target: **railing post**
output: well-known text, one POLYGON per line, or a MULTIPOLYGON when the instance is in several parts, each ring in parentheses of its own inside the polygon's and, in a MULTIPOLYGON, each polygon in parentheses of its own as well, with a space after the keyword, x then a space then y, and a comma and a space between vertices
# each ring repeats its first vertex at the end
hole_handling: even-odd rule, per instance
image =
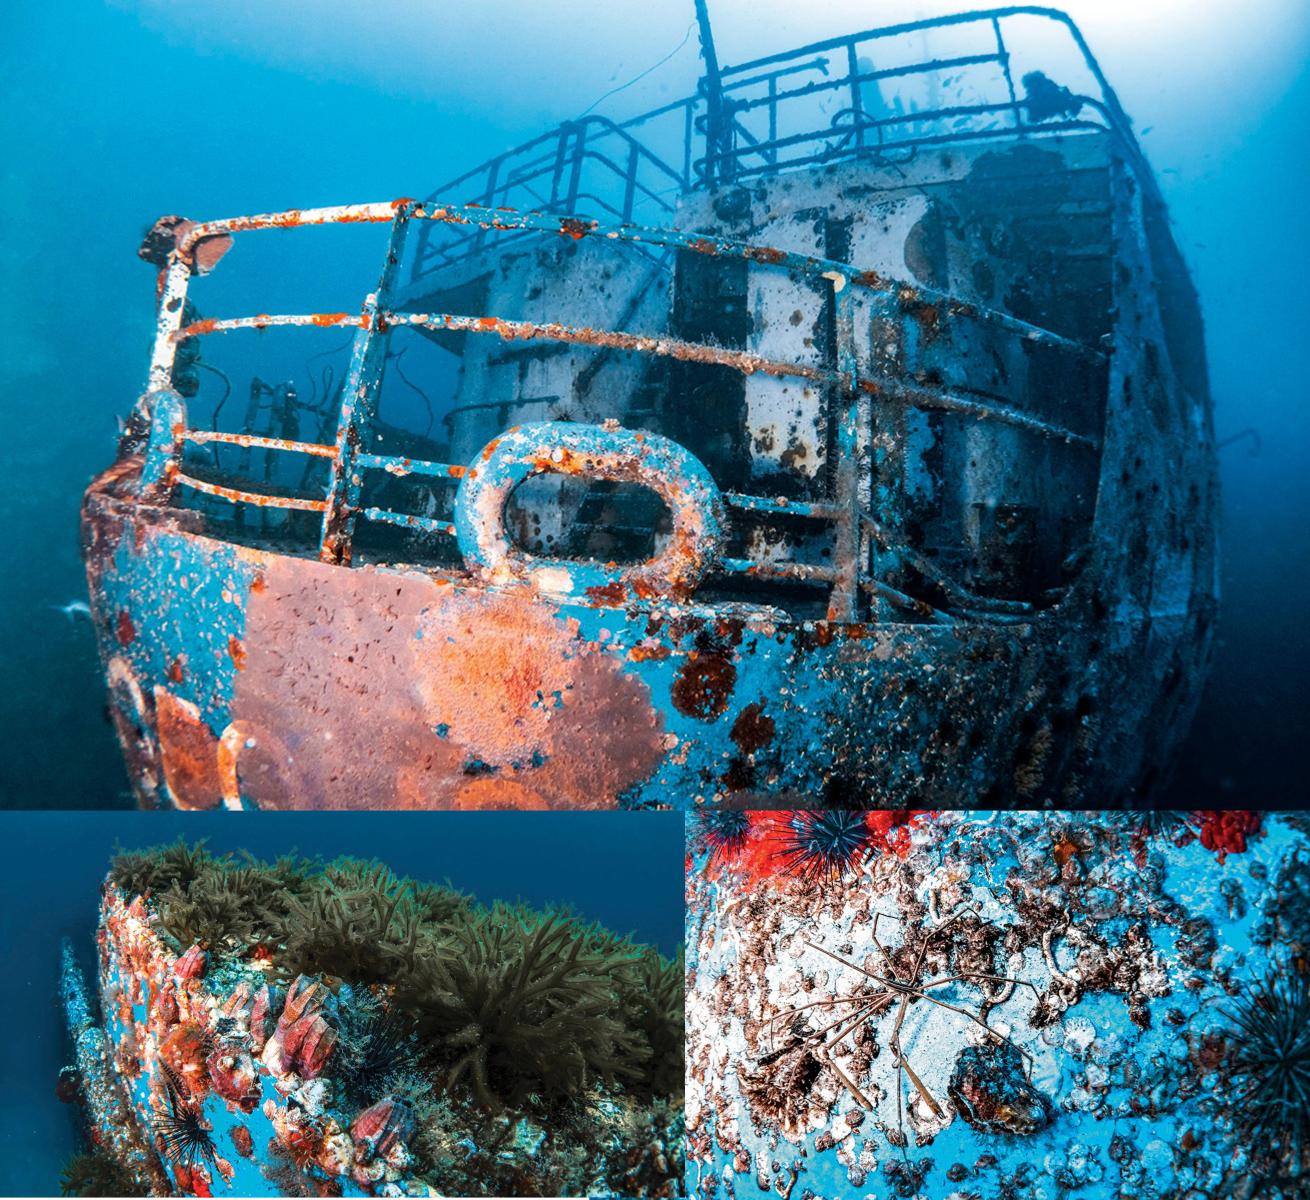
POLYGON ((625 223, 631 222, 633 215, 637 179, 639 163, 639 152, 637 144, 633 141, 629 146, 629 156, 625 182, 625 194, 621 219, 625 223))
POLYGON ((581 187, 581 176, 584 163, 587 132, 585 122, 573 126, 573 143, 571 155, 568 189, 565 205, 565 212, 572 213, 576 210, 578 197, 581 187))
POLYGON ((829 601, 828 620, 845 622, 855 620, 862 567, 860 508, 860 393, 854 335, 854 290, 846 276, 835 273, 829 276, 832 288, 837 369, 842 381, 840 388, 841 411, 837 414, 836 443, 835 503, 838 513, 834 526, 834 555, 836 574, 829 601))
POLYGON ((182 327, 190 275, 192 270, 189 258, 176 249, 169 256, 164 285, 157 310, 156 333, 147 385, 147 392, 155 392, 172 387, 172 376, 177 350, 176 334, 182 327))
POLYGON ((167 504, 172 496, 180 466, 187 421, 185 402, 179 394, 168 386, 148 393, 143 399, 149 421, 149 430, 141 476, 141 497, 152 503, 167 504))
POLYGON ((847 42, 848 68, 851 80, 851 103, 856 135, 856 144, 862 150, 864 146, 864 109, 862 92, 859 80, 860 68, 854 41, 847 42))
POLYGON ((349 369, 343 383, 340 413, 321 532, 320 559, 328 563, 350 565, 354 527, 362 481, 356 459, 369 434, 384 358, 386 330, 385 319, 410 220, 411 205, 398 206, 390 235, 386 259, 377 290, 364 300, 359 331, 354 338, 349 369))
POLYGON ((1001 65, 1011 106, 1015 129, 1023 128, 1023 120, 1014 85, 1009 53, 1005 44, 999 19, 994 16, 991 21, 995 39, 998 59, 1001 65))
MULTIPOLYGON (((874 526, 870 540, 871 577, 874 583, 884 582, 900 565, 894 545, 900 523, 899 486, 894 476, 902 450, 904 434, 897 417, 905 411, 890 388, 878 386, 869 398, 867 421, 868 448, 867 453, 869 481, 865 497, 874 526)), ((880 385, 899 377, 905 358, 904 339, 908 323, 902 320, 899 295, 895 284, 870 292, 871 367, 880 385)), ((875 595, 871 601, 874 619, 881 619, 886 610, 886 601, 875 595)))

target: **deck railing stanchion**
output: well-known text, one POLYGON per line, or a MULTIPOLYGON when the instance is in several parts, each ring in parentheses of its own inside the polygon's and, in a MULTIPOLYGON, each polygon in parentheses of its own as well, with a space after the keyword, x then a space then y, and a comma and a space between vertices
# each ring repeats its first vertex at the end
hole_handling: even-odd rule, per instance
POLYGON ((834 563, 836 574, 829 599, 828 620, 844 622, 855 620, 861 567, 858 550, 860 538, 859 455, 859 398, 858 367, 854 339, 854 291, 845 275, 830 276, 834 317, 837 369, 841 382, 837 391, 841 406, 837 416, 836 444, 837 458, 835 481, 834 563))
POLYGON ((354 339, 350 365, 342 387, 342 400, 320 541, 320 559, 327 563, 348 564, 351 558, 355 519, 359 504, 361 478, 356 459, 370 432, 372 415, 382 371, 387 332, 378 314, 387 311, 408 228, 411 204, 398 206, 391 230, 386 259, 377 290, 364 301, 361 325, 354 339))

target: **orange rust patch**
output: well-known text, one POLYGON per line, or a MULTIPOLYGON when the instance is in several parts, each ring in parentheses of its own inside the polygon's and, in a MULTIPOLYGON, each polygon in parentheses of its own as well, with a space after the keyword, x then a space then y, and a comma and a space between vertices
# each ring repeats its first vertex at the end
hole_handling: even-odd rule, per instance
POLYGON ((313 324, 320 327, 334 327, 352 320, 351 314, 344 312, 336 313, 317 313, 312 315, 311 319, 313 324))
POLYGON ((241 640, 232 634, 228 641, 228 651, 237 671, 245 670, 246 656, 245 648, 241 640))
POLYGON ((736 669, 730 658, 720 652, 693 651, 688 657, 671 689, 671 697, 674 705, 682 714, 704 721, 714 720, 725 711, 736 681, 736 669))
POLYGON ((586 589, 586 595, 591 599, 599 603, 622 604, 627 596, 626 589, 621 581, 616 580, 608 584, 590 587, 586 589))
POLYGON ((234 680, 233 725, 255 732, 238 747, 242 799, 268 808, 445 808, 508 803, 591 808, 613 805, 623 792, 648 778, 665 754, 662 719, 643 680, 624 671, 624 659, 578 637, 577 623, 560 619, 557 607, 490 590, 455 588, 426 576, 378 572, 368 567, 346 573, 321 564, 287 559, 268 564, 266 593, 251 597, 246 624, 247 669, 234 680))
POLYGON ((457 795, 452 808, 470 810, 545 810, 552 807, 539 792, 512 778, 487 777, 474 780, 463 787, 457 795))
POLYGON ((161 685, 154 689, 160 760, 165 780, 179 807, 186 809, 207 809, 217 807, 222 799, 218 767, 218 739, 201 718, 195 705, 175 697, 161 685))
POLYGON ((267 586, 264 577, 263 573, 256 573, 250 585, 250 590, 256 593, 263 592, 267 586))
POLYGON ((647 642, 643 641, 632 646, 628 652, 628 659, 633 662, 658 661, 668 658, 672 651, 668 645, 658 642, 647 642))
POLYGON ((1075 856, 1079 853, 1079 849, 1075 843, 1066 837, 1062 837, 1054 843, 1053 856, 1058 866, 1062 868, 1075 856))
POLYGON ((184 678, 184 670, 181 657, 175 657, 170 664, 167 671, 167 676, 171 683, 179 684, 183 682, 184 678))
POLYGON ((573 685, 573 632, 540 606, 525 604, 521 598, 488 595, 476 606, 456 598, 429 613, 418 646, 432 648, 419 654, 417 685, 432 725, 447 724, 451 738, 463 744, 478 760, 497 767, 527 760, 550 739, 550 727, 573 685))
POLYGON ((120 645, 127 647, 136 639, 136 629, 129 613, 126 609, 120 609, 117 617, 115 629, 117 639, 120 645))
POLYGON ((774 719, 763 712, 763 706, 758 703, 751 703, 744 708, 735 721, 730 732, 731 737, 743 754, 752 754, 771 742, 775 734, 775 724, 774 719))

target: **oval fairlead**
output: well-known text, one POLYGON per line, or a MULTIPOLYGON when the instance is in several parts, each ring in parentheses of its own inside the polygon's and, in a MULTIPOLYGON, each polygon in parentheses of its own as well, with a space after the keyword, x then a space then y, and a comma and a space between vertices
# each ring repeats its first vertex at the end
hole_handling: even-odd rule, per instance
POLYGON ((653 598, 689 598, 719 556, 724 537, 725 511, 721 493, 706 467, 683 446, 654 433, 570 422, 550 422, 517 426, 487 445, 462 479, 455 502, 455 534, 467 567, 497 580, 520 579, 544 594, 576 596, 612 591, 615 600, 653 598), (664 550, 642 563, 631 565, 532 556, 515 547, 505 531, 504 510, 513 489, 531 476, 553 473, 580 478, 637 484, 658 494, 672 514, 672 533, 664 550))

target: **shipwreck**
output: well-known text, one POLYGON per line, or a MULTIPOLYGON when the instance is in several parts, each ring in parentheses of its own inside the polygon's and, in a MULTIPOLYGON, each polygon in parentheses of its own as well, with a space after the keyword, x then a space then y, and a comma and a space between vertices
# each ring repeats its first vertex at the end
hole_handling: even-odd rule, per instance
POLYGON ((92 610, 131 784, 141 804, 203 808, 1075 805, 1130 802, 1158 788, 1190 719, 1208 660, 1216 614, 1215 457, 1200 310, 1157 184, 1118 100, 1077 28, 1058 10, 1015 5, 866 31, 722 66, 700 4, 704 74, 694 95, 621 123, 593 115, 562 125, 419 198, 154 226, 141 253, 159 267, 158 322, 148 380, 113 464, 87 491, 83 525, 92 610), (250 244, 364 226, 386 242, 357 309, 201 316, 206 290, 250 244), (344 336, 339 375, 256 366, 277 337, 297 339, 302 362, 344 336), (244 416, 209 393, 211 353, 240 346, 226 382, 251 380, 244 416))

